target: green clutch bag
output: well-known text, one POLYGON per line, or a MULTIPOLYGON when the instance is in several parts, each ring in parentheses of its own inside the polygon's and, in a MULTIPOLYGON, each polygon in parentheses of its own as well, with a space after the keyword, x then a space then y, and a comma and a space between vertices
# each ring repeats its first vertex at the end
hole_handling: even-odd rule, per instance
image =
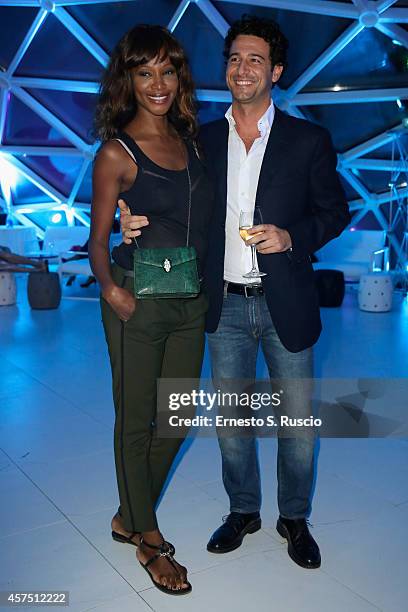
POLYGON ((185 298, 194 298, 200 293, 200 285, 197 267, 197 254, 195 248, 189 244, 191 213, 191 198, 192 190, 188 159, 187 160, 186 171, 189 189, 186 246, 169 248, 154 248, 140 249, 135 238, 136 248, 133 255, 134 267, 134 291, 136 299, 185 298))
POLYGON ((185 298, 196 297, 200 292, 200 285, 197 268, 197 257, 195 248, 191 246, 184 247, 135 249, 134 254, 134 290, 136 299, 185 298))

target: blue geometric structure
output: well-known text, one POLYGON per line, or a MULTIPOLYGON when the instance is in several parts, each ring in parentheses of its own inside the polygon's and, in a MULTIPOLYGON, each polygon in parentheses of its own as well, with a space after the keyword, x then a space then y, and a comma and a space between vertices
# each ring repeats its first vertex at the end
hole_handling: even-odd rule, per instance
MULTIPOLYGON (((91 194, 90 177, 93 157, 98 146, 91 135, 92 119, 101 73, 117 40, 135 23, 160 23, 169 27, 184 45, 189 55, 196 84, 202 122, 221 116, 231 100, 223 79, 222 40, 231 22, 245 12, 269 16, 279 21, 290 42, 289 66, 273 96, 279 107, 293 115, 318 122, 330 129, 338 154, 338 166, 354 216, 353 226, 389 229, 389 207, 393 201, 407 202, 408 187, 404 179, 389 189, 390 175, 407 164, 391 151, 407 149, 408 69, 408 3, 394 0, 250 0, 242 4, 229 0, 147 0, 112 2, 101 0, 0 0, 0 168, 4 196, 0 202, 16 222, 35 226, 40 237, 56 211, 63 213, 61 223, 88 225, 91 194), (11 165, 18 179, 14 186, 7 177, 11 165), (393 146, 396 141, 402 142, 402 148, 393 146)), ((397 257, 401 258, 404 233, 389 231, 389 240, 397 257)))

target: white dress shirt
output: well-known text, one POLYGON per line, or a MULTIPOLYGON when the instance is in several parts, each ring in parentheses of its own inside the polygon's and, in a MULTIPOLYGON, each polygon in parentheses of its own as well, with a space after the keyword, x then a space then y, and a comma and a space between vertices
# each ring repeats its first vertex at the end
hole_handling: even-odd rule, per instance
POLYGON ((261 282, 256 279, 243 279, 243 274, 250 271, 252 266, 251 249, 241 238, 239 232, 239 221, 240 211, 254 211, 256 195, 260 171, 270 131, 274 118, 275 112, 272 100, 270 106, 258 122, 258 128, 260 135, 254 142, 248 153, 243 142, 236 129, 236 123, 232 113, 232 105, 227 111, 225 115, 229 123, 228 152, 226 233, 224 268, 224 279, 239 284, 261 282))

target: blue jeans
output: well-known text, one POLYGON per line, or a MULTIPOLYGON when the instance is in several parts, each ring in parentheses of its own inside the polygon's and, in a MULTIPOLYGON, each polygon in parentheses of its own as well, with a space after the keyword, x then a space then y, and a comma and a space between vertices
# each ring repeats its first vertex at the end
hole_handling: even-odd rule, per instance
MULTIPOLYGON (((255 380, 257 355, 261 344, 270 378, 284 378, 309 379, 313 377, 313 360, 312 347, 297 353, 289 352, 282 344, 275 330, 264 296, 246 298, 239 295, 229 293, 224 296, 222 312, 217 331, 208 335, 212 366, 212 374, 215 386, 220 379, 244 379, 255 380)), ((286 518, 303 518, 309 515, 311 510, 311 496, 314 473, 314 437, 307 434, 303 437, 278 437, 277 475, 278 479, 278 504, 280 515, 286 518)), ((259 512, 261 504, 261 482, 255 437, 218 437, 222 458, 223 483, 230 499, 230 511, 242 513, 259 512)), ((285 403, 285 413, 290 417, 303 417, 312 415, 311 405, 295 385, 290 401, 285 403)))

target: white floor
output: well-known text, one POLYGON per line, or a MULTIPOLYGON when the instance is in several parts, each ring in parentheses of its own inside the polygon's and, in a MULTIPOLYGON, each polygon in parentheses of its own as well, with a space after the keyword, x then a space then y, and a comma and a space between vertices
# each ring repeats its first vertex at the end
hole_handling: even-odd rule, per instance
MULTIPOLYGON (((167 538, 177 545, 177 558, 188 567, 194 593, 185 597, 169 597, 153 588, 146 573, 135 563, 135 548, 114 543, 110 537, 110 520, 117 506, 112 446, 112 411, 109 367, 97 302, 64 300, 56 311, 30 311, 21 279, 17 307, 0 307, 0 489, 1 493, 0 590, 69 590, 71 612, 177 611, 256 612, 359 612, 372 611, 401 612, 407 609, 408 477, 408 439, 321 439, 319 465, 311 523, 322 554, 321 569, 303 570, 291 561, 276 530, 276 440, 262 439, 260 445, 264 495, 262 531, 247 537, 241 547, 228 555, 212 555, 206 551, 206 541, 228 511, 228 502, 221 483, 219 450, 215 439, 196 439, 184 452, 159 509, 160 524, 167 538)), ((400 378, 408 376, 408 302, 397 299, 393 311, 386 314, 361 313, 356 307, 356 293, 349 293, 341 309, 323 309, 324 332, 316 351, 316 367, 319 377, 400 378)), ((203 371, 208 374, 208 360, 203 371)))

